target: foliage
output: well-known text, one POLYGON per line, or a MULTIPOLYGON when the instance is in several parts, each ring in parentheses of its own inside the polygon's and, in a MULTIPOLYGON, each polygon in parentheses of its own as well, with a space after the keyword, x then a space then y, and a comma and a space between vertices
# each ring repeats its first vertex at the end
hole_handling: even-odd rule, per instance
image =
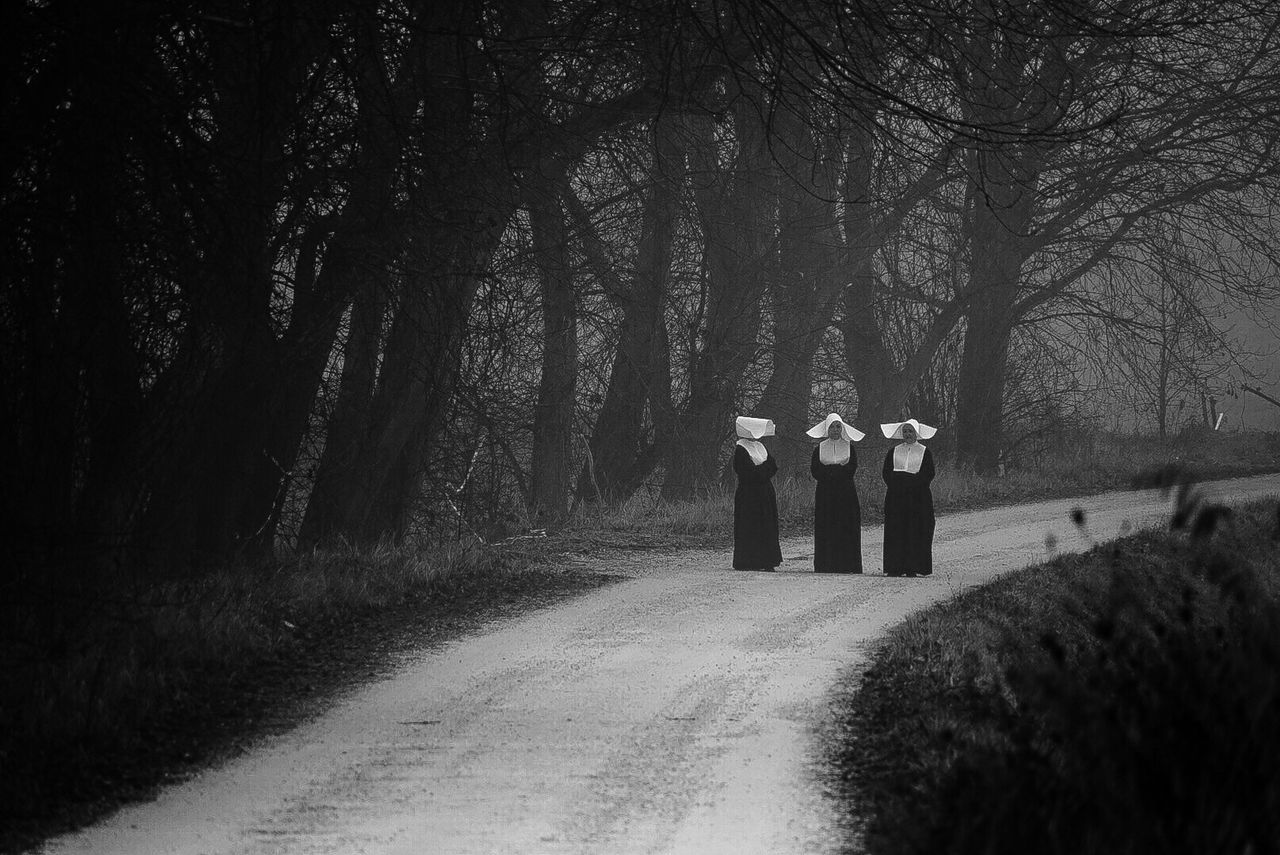
POLYGON ((1193 533, 1149 533, 1015 574, 912 617, 890 633, 863 677, 846 725, 861 738, 840 748, 849 799, 872 810, 866 843, 873 853, 952 852, 1016 853, 1269 852, 1280 838, 1280 784, 1273 772, 1280 760, 1280 638, 1274 630, 1280 620, 1280 518, 1272 501, 1193 533))

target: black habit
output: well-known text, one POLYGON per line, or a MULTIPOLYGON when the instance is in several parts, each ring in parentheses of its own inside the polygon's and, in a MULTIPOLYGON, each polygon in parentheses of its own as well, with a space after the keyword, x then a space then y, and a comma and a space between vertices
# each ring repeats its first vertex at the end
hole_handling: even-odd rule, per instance
POLYGON ((814 448, 811 458, 811 473, 816 481, 814 523, 814 568, 816 572, 862 573, 861 534, 861 510, 854 476, 857 468, 857 455, 851 444, 849 460, 840 464, 824 464, 820 457, 820 446, 814 448))
POLYGON ((883 478, 887 486, 884 510, 884 572, 889 576, 912 575, 929 575, 932 571, 932 543, 935 521, 930 484, 934 476, 934 464, 930 450, 925 448, 918 474, 894 470, 894 450, 890 448, 883 465, 883 478))
POLYGON ((734 446, 733 466, 737 479, 734 501, 734 544, 733 565, 734 569, 751 570, 773 569, 782 563, 779 539, 777 503, 772 479, 777 471, 777 463, 771 455, 757 466, 743 447, 734 446))

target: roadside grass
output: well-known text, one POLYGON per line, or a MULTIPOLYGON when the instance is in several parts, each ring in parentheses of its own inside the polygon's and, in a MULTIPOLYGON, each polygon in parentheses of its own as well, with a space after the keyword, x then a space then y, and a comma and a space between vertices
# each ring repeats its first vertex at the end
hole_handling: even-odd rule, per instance
MULTIPOLYGON (((936 512, 943 513, 1013 504, 1025 501, 1071 497, 1131 487, 1149 473, 1172 464, 1199 480, 1236 477, 1280 471, 1280 434, 1252 431, 1230 432, 1192 431, 1164 442, 1147 437, 1100 434, 1087 448, 1059 449, 1025 468, 1009 470, 1002 476, 985 476, 941 462, 932 487, 936 512)), ((690 501, 662 502, 654 492, 640 491, 626 501, 608 507, 586 503, 577 508, 568 530, 576 537, 593 537, 630 546, 710 546, 731 541, 734 485, 728 482, 690 501)), ((801 476, 775 478, 780 526, 783 534, 803 534, 812 530, 814 486, 806 471, 801 476)), ((885 487, 879 469, 889 445, 868 440, 860 443, 857 482, 864 526, 882 523, 885 487)))
POLYGON ((303 554, 279 563, 232 567, 198 577, 160 582, 113 578, 99 590, 15 584, 10 591, 44 590, 38 595, 12 596, 1 607, 0 665, 6 678, 0 685, 0 851, 16 852, 49 835, 85 823, 119 803, 145 797, 158 786, 315 714, 345 690, 384 671, 397 652, 441 641, 484 620, 607 582, 602 574, 558 570, 544 541, 519 541, 503 546, 465 545, 428 549, 384 545, 368 549, 340 548, 303 554))
POLYGON ((1272 501, 1247 506, 1219 522, 1217 533, 1150 532, 1010 575, 910 617, 883 639, 866 671, 840 692, 844 709, 831 750, 847 814, 864 822, 865 850, 873 855, 928 853, 1275 853, 1280 842, 1280 516, 1272 501))

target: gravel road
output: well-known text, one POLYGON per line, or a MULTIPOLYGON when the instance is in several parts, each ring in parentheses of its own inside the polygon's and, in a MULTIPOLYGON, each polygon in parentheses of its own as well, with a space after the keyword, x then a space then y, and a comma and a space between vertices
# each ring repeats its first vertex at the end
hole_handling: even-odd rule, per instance
MULTIPOLYGON (((1022 505, 940 517, 935 544, 935 576, 923 579, 811 574, 811 538, 786 539, 781 573, 732 572, 727 551, 644 552, 589 559, 593 567, 627 576, 625 581, 405 659, 392 677, 357 691, 317 720, 217 769, 169 789, 153 802, 126 808, 93 828, 49 842, 44 852, 209 855, 216 853, 609 853, 830 853, 840 849, 840 820, 825 793, 816 734, 826 719, 839 675, 863 662, 871 640, 913 610, 1046 557, 1050 540, 1058 551, 1074 551, 1167 518, 1168 502, 1152 491, 1022 505), (1076 505, 1087 510, 1088 529, 1079 532, 1067 518, 1076 505)), ((1235 499, 1280 495, 1280 475, 1202 484, 1207 495, 1235 499)), ((879 571, 881 531, 864 531, 865 565, 879 571)))

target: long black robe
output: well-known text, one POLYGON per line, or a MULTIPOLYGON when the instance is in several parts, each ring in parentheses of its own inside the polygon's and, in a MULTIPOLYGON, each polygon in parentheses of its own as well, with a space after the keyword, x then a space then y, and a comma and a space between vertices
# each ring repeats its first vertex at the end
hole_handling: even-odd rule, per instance
POLYGON ((814 526, 814 568, 816 572, 862 573, 861 532, 861 517, 860 504, 854 477, 857 467, 857 452, 851 445, 849 460, 841 464, 823 464, 820 458, 820 447, 814 447, 811 458, 811 474, 816 480, 814 526))
POLYGON ((735 445, 733 466, 737 479, 734 501, 734 543, 733 568, 745 570, 761 570, 777 568, 782 562, 779 540, 778 517, 776 495, 772 480, 777 471, 777 463, 771 455, 757 466, 743 447, 735 445))
POLYGON ((894 450, 888 451, 883 466, 883 478, 886 484, 884 536, 884 572, 889 576, 910 575, 929 575, 932 571, 932 544, 935 520, 930 484, 934 476, 934 464, 930 450, 926 447, 919 472, 914 474, 894 470, 894 450))

